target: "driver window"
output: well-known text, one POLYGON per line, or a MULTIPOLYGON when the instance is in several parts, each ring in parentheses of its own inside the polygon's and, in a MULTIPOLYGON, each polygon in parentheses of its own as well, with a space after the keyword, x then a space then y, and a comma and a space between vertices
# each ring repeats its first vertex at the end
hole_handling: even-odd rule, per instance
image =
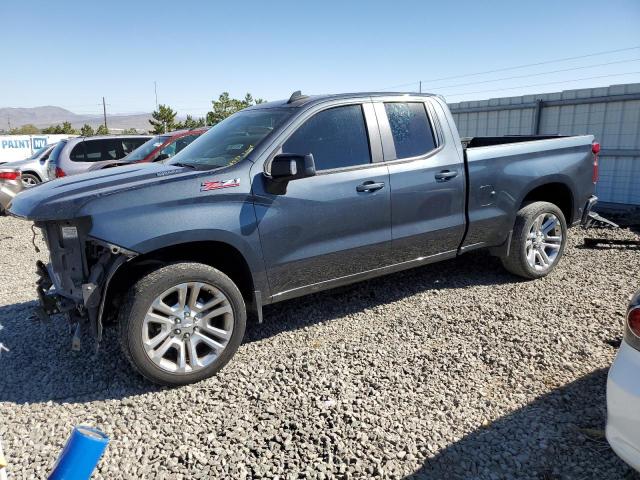
POLYGON ((282 149, 283 153, 305 154, 312 153, 314 158, 317 170, 327 170, 367 164, 371 162, 371 157, 367 132, 363 113, 361 105, 347 105, 328 109, 314 115, 295 131, 283 145, 282 149))

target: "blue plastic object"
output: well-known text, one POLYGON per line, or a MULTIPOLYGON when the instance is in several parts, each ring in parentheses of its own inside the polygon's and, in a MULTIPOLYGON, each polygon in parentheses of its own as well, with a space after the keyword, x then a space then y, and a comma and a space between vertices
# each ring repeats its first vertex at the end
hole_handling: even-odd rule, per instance
POLYGON ((73 430, 50 475, 48 480, 88 480, 105 450, 110 439, 103 432, 96 428, 88 426, 76 426, 73 430))

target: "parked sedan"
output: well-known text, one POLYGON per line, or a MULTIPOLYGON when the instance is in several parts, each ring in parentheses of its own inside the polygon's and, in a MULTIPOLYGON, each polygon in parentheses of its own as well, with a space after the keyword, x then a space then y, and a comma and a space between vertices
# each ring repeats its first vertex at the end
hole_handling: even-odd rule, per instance
POLYGON ((607 405, 608 413, 606 431, 607 440, 616 453, 635 470, 640 471, 640 290, 632 296, 627 309, 624 337, 614 362, 608 374, 607 389, 607 405))
POLYGON ((46 168, 46 163, 52 150, 55 147, 56 143, 37 149, 32 156, 23 160, 8 162, 0 165, 3 168, 12 168, 19 169, 21 173, 22 182, 27 188, 48 180, 46 168))
POLYGON ((20 170, 2 165, 0 165, 0 214, 4 214, 5 211, 10 203, 16 195, 24 189, 24 186, 22 182, 20 170))

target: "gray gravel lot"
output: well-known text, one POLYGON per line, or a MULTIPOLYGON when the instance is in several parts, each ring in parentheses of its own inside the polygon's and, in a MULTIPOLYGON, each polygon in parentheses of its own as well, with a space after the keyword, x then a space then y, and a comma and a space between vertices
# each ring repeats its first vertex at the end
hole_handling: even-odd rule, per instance
MULTIPOLYGON (((497 260, 481 253, 266 308, 264 325, 249 325, 246 339, 233 361, 215 378, 186 388, 162 389, 146 384, 123 360, 110 333, 97 355, 86 344, 82 352, 71 352, 67 327, 59 319, 43 325, 27 319, 35 302, 33 265, 36 259, 27 222, 0 217, 0 342, 12 350, 0 356, 0 431, 14 478, 42 478, 49 470, 73 425, 87 423, 101 428, 113 439, 94 478, 403 478, 466 478, 607 479, 634 478, 597 433, 604 428, 606 374, 621 336, 621 323, 628 295, 639 287, 640 250, 581 248, 583 231, 574 229, 561 266, 547 279, 523 282, 504 272, 497 260)), ((626 230, 607 234, 617 238, 636 238, 626 230)))

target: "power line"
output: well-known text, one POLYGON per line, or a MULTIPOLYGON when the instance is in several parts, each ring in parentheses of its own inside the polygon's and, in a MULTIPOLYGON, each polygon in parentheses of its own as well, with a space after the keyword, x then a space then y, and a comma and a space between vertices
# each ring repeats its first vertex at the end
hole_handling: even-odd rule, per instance
MULTIPOLYGON (((438 78, 425 80, 421 81, 425 83, 434 82, 458 78, 462 78, 511 70, 554 63, 556 63, 579 59, 632 50, 640 49, 640 45, 619 49, 604 51, 577 56, 561 58, 557 59, 514 66, 478 72, 471 73, 438 78)), ((418 82, 412 82, 386 87, 377 90, 384 90, 406 86, 414 85, 418 82)))
POLYGON ((578 70, 610 65, 640 61, 640 58, 636 58, 632 59, 590 65, 556 70, 536 73, 507 77, 503 77, 495 79, 473 82, 442 86, 435 86, 431 88, 438 88, 436 89, 447 88, 452 88, 477 84, 491 83, 504 80, 508 80, 520 78, 525 78, 535 76, 540 76, 569 71, 578 70))
POLYGON ((549 82, 534 84, 515 86, 517 87, 511 87, 495 89, 477 91, 461 93, 449 94, 442 94, 447 97, 466 95, 479 93, 483 93, 517 89, 524 88, 557 84, 567 83, 585 80, 597 79, 604 78, 627 75, 640 74, 640 70, 636 72, 632 72, 613 74, 602 75, 568 80, 549 82))

